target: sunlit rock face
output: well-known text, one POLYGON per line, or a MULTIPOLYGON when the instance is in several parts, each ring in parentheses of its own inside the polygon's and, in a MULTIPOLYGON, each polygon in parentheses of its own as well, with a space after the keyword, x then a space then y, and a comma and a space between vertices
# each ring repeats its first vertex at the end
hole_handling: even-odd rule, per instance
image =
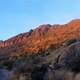
POLYGON ((9 54, 14 55, 10 53, 15 53, 14 54, 15 56, 17 52, 17 56, 18 55, 22 54, 22 52, 27 53, 36 53, 40 51, 41 50, 45 50, 50 47, 50 45, 56 46, 54 45, 58 44, 61 45, 64 41, 69 40, 75 38, 79 38, 80 34, 80 20, 78 19, 74 20, 73 20, 66 24, 62 25, 57 24, 53 25, 47 24, 40 25, 40 26, 33 30, 28 31, 30 32, 22 33, 16 36, 4 41, 0 41, 0 53, 5 53, 5 54, 9 53, 9 54))

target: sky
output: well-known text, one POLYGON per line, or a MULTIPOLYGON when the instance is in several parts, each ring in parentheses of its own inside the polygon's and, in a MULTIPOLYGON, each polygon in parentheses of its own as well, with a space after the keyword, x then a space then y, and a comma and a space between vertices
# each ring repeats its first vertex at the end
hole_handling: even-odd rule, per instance
POLYGON ((58 24, 56 23, 63 24, 69 22, 70 20, 80 18, 80 0, 0 0, 0 40, 5 40, 15 35, 29 31, 31 29, 33 29, 37 27, 42 24, 58 24))

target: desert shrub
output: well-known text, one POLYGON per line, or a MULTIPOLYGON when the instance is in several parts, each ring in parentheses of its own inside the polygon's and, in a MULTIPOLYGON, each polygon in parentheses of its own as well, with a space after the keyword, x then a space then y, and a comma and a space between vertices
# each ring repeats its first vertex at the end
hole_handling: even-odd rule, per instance
POLYGON ((45 65, 43 65, 40 67, 36 66, 36 68, 35 66, 31 73, 31 76, 32 80, 43 80, 45 74, 47 70, 47 65, 43 64, 45 65))
POLYGON ((4 61, 2 65, 3 67, 9 70, 12 70, 14 61, 8 60, 6 61, 4 61))
POLYGON ((14 60, 10 60, 8 56, 0 56, 0 66, 3 68, 7 68, 5 69, 11 70, 13 67, 14 60))
POLYGON ((31 35, 33 31, 32 29, 28 32, 29 34, 30 35, 31 35))

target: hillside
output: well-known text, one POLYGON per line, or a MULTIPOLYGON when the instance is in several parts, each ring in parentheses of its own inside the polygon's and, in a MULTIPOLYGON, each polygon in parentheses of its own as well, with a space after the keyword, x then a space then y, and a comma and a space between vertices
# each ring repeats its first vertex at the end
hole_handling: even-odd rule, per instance
MULTIPOLYGON (((22 33, 9 39, 4 41, 0 40, 0 75, 3 75, 3 79, 4 78, 12 78, 7 80, 80 80, 80 44, 80 19, 75 19, 77 20, 73 20, 66 24, 62 25, 57 24, 53 25, 47 24, 41 25, 35 29, 25 33, 22 33)), ((0 76, 0 80, 2 77, 2 76, 0 76)))
POLYGON ((73 20, 66 24, 62 25, 56 24, 52 25, 48 24, 41 25, 35 29, 33 30, 28 31, 30 32, 22 33, 16 36, 4 41, 0 41, 0 54, 4 54, 3 53, 7 54, 11 54, 12 56, 15 55, 17 56, 22 54, 25 53, 38 53, 40 51, 44 51, 48 49, 49 47, 53 46, 53 48, 58 45, 58 46, 61 45, 63 44, 61 43, 65 43, 63 42, 71 39, 78 38, 79 38, 80 34, 80 19, 77 19, 73 20))

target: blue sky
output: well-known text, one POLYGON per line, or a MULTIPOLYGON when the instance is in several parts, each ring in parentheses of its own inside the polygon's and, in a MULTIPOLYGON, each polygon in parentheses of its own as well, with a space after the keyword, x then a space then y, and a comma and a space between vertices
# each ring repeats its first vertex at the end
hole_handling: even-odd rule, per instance
POLYGON ((58 23, 63 24, 71 20, 76 18, 80 18, 80 0, 0 0, 0 40, 4 40, 10 38, 10 37, 20 33, 26 32, 30 30, 31 29, 35 28, 40 25, 43 24, 54 24, 58 23))

